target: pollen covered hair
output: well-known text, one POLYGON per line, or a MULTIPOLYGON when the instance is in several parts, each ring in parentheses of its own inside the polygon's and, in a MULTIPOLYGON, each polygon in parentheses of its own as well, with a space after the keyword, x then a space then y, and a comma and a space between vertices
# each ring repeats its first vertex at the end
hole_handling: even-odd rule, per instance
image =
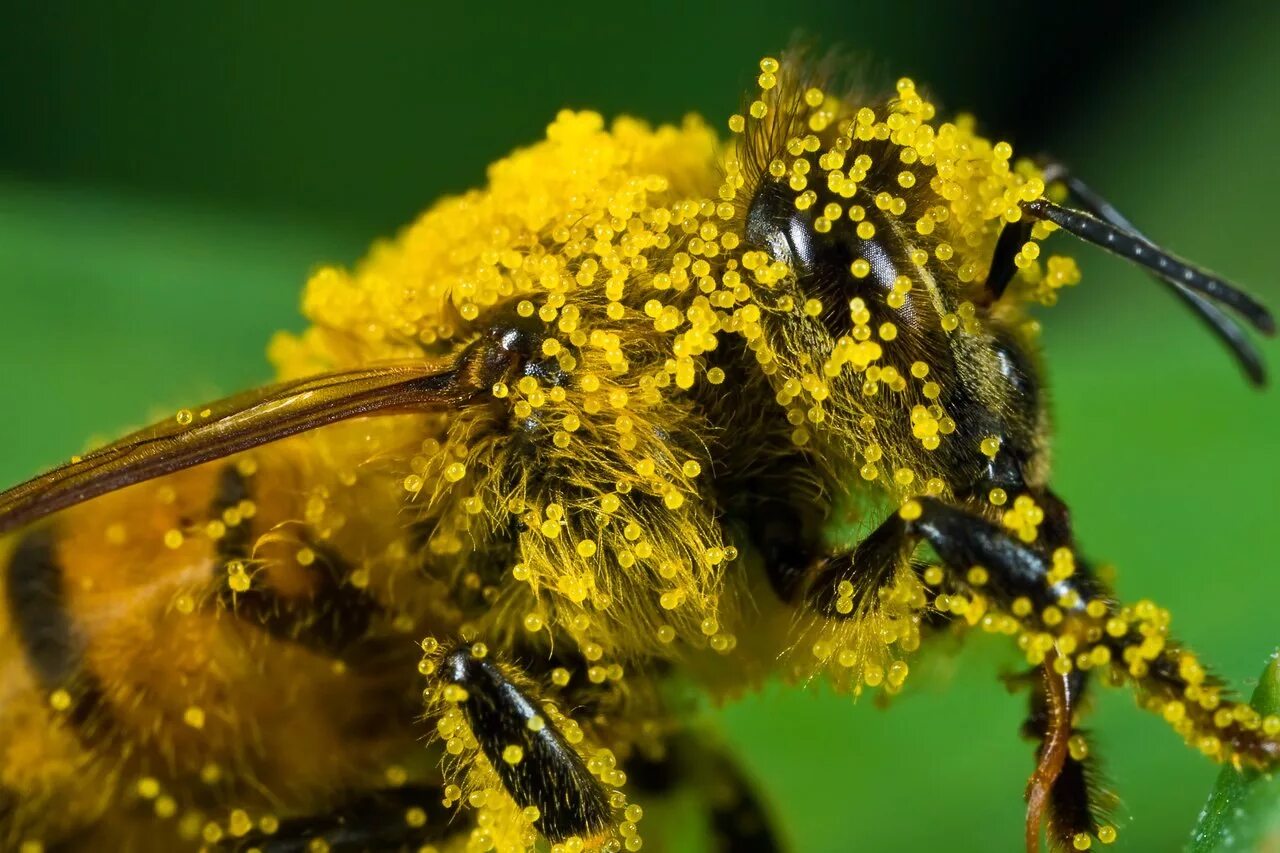
MULTIPOLYGON (((827 301, 800 292, 790 268, 743 240, 747 205, 764 181, 778 183, 802 210, 829 194, 814 227, 821 231, 843 217, 864 233, 868 208, 929 239, 913 257, 923 277, 942 267, 976 294, 1001 226, 1021 215, 1018 203, 1041 196, 1045 185, 1033 165, 1012 162, 1010 147, 978 137, 971 119, 935 124, 935 108, 904 78, 890 96, 867 101, 823 86, 805 62, 761 61, 758 96, 730 120, 726 142, 695 116, 676 127, 564 110, 548 128, 546 138, 490 166, 487 187, 438 202, 394 240, 377 246, 354 271, 324 268, 307 285, 302 307, 314 325, 299 337, 280 336, 271 351, 283 379, 377 360, 453 352, 501 316, 532 324, 544 332, 539 369, 493 392, 508 406, 420 420, 421 446, 402 475, 432 562, 450 561, 493 592, 489 632, 565 630, 600 667, 676 641, 728 652, 738 639, 725 631, 737 602, 723 600, 724 576, 738 549, 723 538, 702 473, 714 469, 717 435, 702 413, 708 400, 754 397, 784 410, 743 412, 755 428, 777 434, 760 442, 761 456, 839 448, 840 454, 814 453, 833 477, 878 482, 896 501, 949 488, 929 457, 957 428, 936 401, 941 390, 927 360, 894 366, 895 324, 887 317, 872 318, 863 300, 827 301), (842 314, 849 333, 832 337, 817 318, 842 314), (515 553, 494 550, 510 530, 518 530, 515 553), (497 584, 508 570, 521 584, 497 584), (486 553, 494 566, 476 568, 486 553)), ((1054 226, 1038 222, 1018 257, 1019 272, 1008 312, 1027 299, 1049 302, 1079 275, 1069 259, 1039 260, 1039 242, 1054 226)), ((976 328, 975 306, 967 290, 937 309, 943 329, 976 328)), ((895 287, 903 293, 925 285, 904 275, 895 287)), ((867 260, 857 259, 850 274, 867 276, 867 260)))
MULTIPOLYGON (((1047 416, 1033 365, 1005 371, 1001 359, 1032 360, 1038 326, 1026 313, 1080 280, 1073 260, 1041 254, 1041 242, 1058 227, 1147 266, 1232 344, 1246 369, 1261 364, 1217 301, 1265 332, 1275 326, 1265 309, 1220 279, 1175 260, 1095 203, 1096 216, 1056 205, 1059 179, 979 134, 968 116, 944 122, 909 78, 889 92, 867 96, 800 57, 761 60, 756 88, 721 138, 697 116, 676 127, 564 110, 539 141, 491 165, 484 188, 441 200, 352 269, 323 268, 307 282, 302 305, 311 327, 275 339, 270 352, 282 381, 143 430, 0 494, 0 534, 72 506, 84 519, 107 518, 106 541, 195 567, 202 585, 215 565, 215 615, 246 600, 245 617, 273 613, 276 598, 308 602, 283 638, 302 644, 316 615, 363 602, 378 620, 351 630, 358 639, 392 637, 412 665, 414 635, 427 688, 396 697, 434 722, 446 806, 466 804, 476 819, 466 849, 522 849, 546 840, 552 851, 639 849, 640 806, 627 801, 625 763, 635 754, 659 754, 679 718, 667 708, 668 672, 722 697, 764 675, 830 679, 839 690, 899 692, 930 616, 1014 638, 1027 664, 1057 678, 1100 668, 1206 755, 1239 765, 1272 766, 1280 721, 1233 700, 1193 654, 1170 638, 1168 612, 1146 600, 1124 607, 1091 581, 1070 540, 1048 542, 1039 529, 1070 526, 1048 487, 1047 416), (971 565, 925 534, 947 567, 912 562, 927 513, 957 512, 1006 545, 1033 545, 1047 588, 1010 594, 1009 567, 971 565), (114 520, 153 497, 125 486, 171 475, 141 537, 114 520), (1018 450, 1017 478, 983 478, 1004 444, 1018 450), (879 525, 864 539, 837 542, 842 523, 879 525), (205 525, 177 498, 210 507, 205 525), (199 464, 235 456, 218 473, 199 464)), ((182 679, 162 679, 188 729, 237 733, 236 718, 204 713, 182 679)), ((304 742, 301 784, 349 790, 343 768, 304 742)), ((97 522, 79 525, 88 556, 66 562, 108 572, 123 591, 138 585, 105 557, 97 522)), ((280 709, 329 705, 327 690, 347 690, 345 663, 315 654, 315 697, 280 709)), ((36 537, 17 560, 43 578, 54 539, 36 537)), ((166 671, 176 646, 199 652, 214 641, 136 644, 166 671)), ((1055 746, 1058 764, 1088 758, 1083 734, 1055 746)), ((1073 731, 1066 697, 1043 731, 1073 731)), ((60 688, 46 698, 55 713, 70 710, 75 697, 60 688)), ((236 810, 226 831, 247 838, 249 812, 236 810)), ((274 678, 255 677, 273 710, 280 704, 274 678)), ((363 762, 384 745, 381 722, 372 745, 350 751, 363 762)), ((220 823, 197 829, 210 844, 225 838, 220 823)), ((182 594, 173 611, 193 614, 198 601, 182 594)), ((1114 827, 1093 820, 1098 840, 1114 840, 1114 827)), ((242 630, 233 620, 208 619, 216 630, 242 630)), ((44 714, 45 695, 32 684, 26 691, 44 714)), ((160 753, 186 758, 181 737, 160 753)), ((426 812, 413 808, 404 820, 420 829, 426 812)), ((159 715, 155 692, 136 705, 159 715)), ((193 657, 192 673, 221 675, 193 657)), ((338 703, 363 716, 369 703, 338 703)), ((103 643, 111 668, 123 660, 103 643)))
MULTIPOLYGON (((587 661, 590 681, 626 692, 626 667, 646 655, 740 651, 735 663, 777 662, 780 638, 790 645, 787 674, 802 680, 823 673, 844 690, 901 690, 928 611, 949 612, 957 623, 1014 637, 1032 667, 1054 658, 1055 671, 1102 668, 1122 654, 1114 678, 1133 682, 1144 705, 1161 714, 1187 741, 1217 760, 1255 761, 1237 727, 1280 727, 1230 700, 1192 654, 1169 639, 1169 614, 1147 600, 1128 607, 1100 598, 1081 603, 1086 617, 1066 620, 1057 604, 1037 613, 1026 598, 1003 611, 983 589, 990 579, 980 566, 957 578, 900 564, 891 578, 853 576, 835 589, 837 620, 774 613, 748 583, 730 583, 740 545, 719 520, 724 454, 747 446, 760 470, 796 459, 814 491, 861 492, 912 517, 919 496, 952 496, 948 472, 975 469, 999 454, 1000 440, 956 419, 941 405, 950 384, 997 374, 989 341, 999 328, 1032 347, 1038 328, 1025 312, 1031 304, 1051 305, 1081 277, 1072 258, 1042 253, 1041 243, 1059 226, 1027 212, 1048 199, 1045 172, 1001 142, 982 137, 970 116, 940 122, 934 105, 905 77, 889 94, 863 97, 801 61, 761 61, 757 93, 729 121, 726 141, 695 117, 676 127, 562 111, 541 141, 491 166, 488 187, 436 204, 394 241, 377 247, 354 272, 324 269, 309 282, 303 307, 315 325, 299 338, 281 337, 272 351, 284 377, 371 360, 452 352, 500 318, 528 323, 544 335, 538 364, 513 384, 492 389, 503 405, 416 424, 426 434, 403 479, 432 560, 474 577, 492 605, 475 629, 502 642, 569 636, 587 661), (748 234, 753 203, 763 191, 777 192, 783 209, 808 212, 817 235, 844 228, 865 243, 877 238, 912 262, 876 305, 845 286, 874 276, 873 257, 853 257, 840 282, 807 280, 748 234), (986 286, 1001 233, 1019 235, 1009 282, 996 297, 986 286), (1178 672, 1181 693, 1148 676, 1152 670, 1178 672), (925 327, 945 331, 953 351, 940 353, 925 327), (749 637, 735 634, 746 608, 756 608, 749 637), (918 313, 910 324, 896 314, 910 301, 918 313), (724 423, 745 432, 722 443, 724 423), (515 549, 499 548, 514 529, 515 549)), ((991 491, 1003 527, 1033 543, 1045 513, 1030 497, 991 491)), ((1077 571, 1070 550, 1054 554, 1054 581, 1077 571)), ((482 766, 467 782, 476 791, 497 790, 482 766)), ((597 771, 611 773, 613 754, 594 752, 597 771)), ((1047 464, 1032 464, 1028 479, 1047 477, 1047 464)), ((829 494, 838 509, 849 497, 829 494)))

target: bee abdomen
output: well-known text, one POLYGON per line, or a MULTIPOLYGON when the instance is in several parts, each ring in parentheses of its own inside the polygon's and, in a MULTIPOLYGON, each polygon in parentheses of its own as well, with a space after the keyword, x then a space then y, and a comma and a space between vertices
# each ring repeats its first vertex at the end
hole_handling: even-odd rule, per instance
POLYGON ((83 721, 100 705, 101 690, 95 678, 83 668, 84 641, 68 611, 64 593, 63 570, 57 554, 56 530, 49 528, 38 528, 22 536, 10 558, 7 569, 6 603, 16 639, 36 680, 50 695, 50 701, 54 708, 68 711, 69 719, 83 721))
POLYGON ((0 619, 0 746, 4 746, 2 773, 5 784, 0 790, 0 847, 16 849, 25 842, 44 842, 44 813, 58 803, 67 822, 93 818, 97 806, 88 798, 67 798, 78 774, 93 775, 95 763, 118 730, 106 710, 102 686, 85 661, 86 642, 68 605, 66 572, 58 527, 39 527, 17 537, 2 566, 4 611, 0 619))
MULTIPOLYGON (((195 468, 67 510, 50 524, 0 539, 0 815, 0 850, 17 850, 27 841, 51 848, 75 838, 74 849, 144 849, 180 850, 179 828, 201 827, 236 808, 273 819, 314 813, 333 803, 334 793, 384 783, 387 769, 418 748, 413 719, 417 707, 413 647, 394 632, 378 594, 352 584, 348 541, 330 542, 307 519, 308 444, 301 442, 247 460, 195 468)), ((365 519, 344 506, 356 539, 365 519)))

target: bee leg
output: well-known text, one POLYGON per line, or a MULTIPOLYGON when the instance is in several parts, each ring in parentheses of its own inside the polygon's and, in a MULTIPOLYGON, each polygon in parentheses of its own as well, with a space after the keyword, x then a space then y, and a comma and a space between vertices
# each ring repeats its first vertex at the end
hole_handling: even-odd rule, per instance
POLYGON ((463 689, 464 695, 456 701, 483 752, 511 797, 521 808, 536 807, 539 813, 536 827, 553 845, 575 836, 587 840, 605 831, 613 820, 609 792, 590 772, 581 756, 549 720, 544 718, 538 705, 494 661, 476 655, 471 647, 463 646, 445 655, 439 669, 446 683, 463 689))
MULTIPOLYGON (((832 556, 820 563, 808 591, 809 601, 821 612, 836 618, 859 611, 855 603, 851 610, 846 596, 842 612, 836 590, 843 580, 855 584, 855 592, 866 596, 889 580, 922 541, 927 542, 956 577, 965 578, 971 567, 982 566, 990 576, 982 591, 1008 612, 1017 598, 1027 598, 1038 610, 1072 599, 1081 607, 1099 593, 1096 581, 1083 570, 1062 580, 1053 580, 1054 560, 1044 552, 1021 541, 988 520, 969 511, 931 498, 919 498, 895 512, 849 554, 832 556)), ((1052 671, 1052 658, 1036 671, 1042 680, 1034 697, 1027 732, 1041 741, 1036 768, 1028 786, 1027 850, 1037 850, 1041 823, 1047 813, 1053 843, 1070 846, 1079 835, 1093 835, 1102 829, 1096 796, 1083 763, 1070 754, 1075 722, 1084 682, 1081 673, 1063 677, 1052 671)))
POLYGON ((984 591, 998 596, 1005 605, 1022 596, 1041 606, 1048 606, 1073 591, 1085 602, 1096 592, 1094 579, 1083 573, 1061 582, 1049 582, 1052 561, 1044 554, 1011 536, 1006 530, 965 509, 952 506, 935 499, 921 497, 894 513, 851 551, 823 558, 811 569, 807 584, 808 601, 819 611, 836 619, 852 611, 836 609, 838 585, 843 581, 851 581, 860 595, 872 593, 890 579, 895 570, 906 562, 922 540, 928 542, 945 565, 962 575, 974 566, 983 566, 991 574, 992 586, 984 591))
POLYGON ((1038 850, 1040 828, 1047 821, 1047 834, 1055 849, 1078 849, 1075 843, 1096 835, 1109 842, 1114 836, 1114 828, 1107 823, 1107 813, 1115 804, 1115 798, 1100 787, 1085 734, 1076 728, 1088 679, 1085 672, 1076 669, 1065 675, 1056 672, 1047 664, 1032 671, 1029 676, 1033 681, 1029 715, 1023 727, 1024 734, 1039 741, 1036 767, 1027 785, 1026 846, 1028 851, 1038 850))
POLYGON ((759 798, 751 782, 745 776, 740 766, 728 756, 722 753, 712 754, 708 752, 704 755, 708 760, 702 772, 706 775, 707 794, 716 850, 725 853, 736 851, 743 853, 779 853, 783 847, 769 819, 768 812, 759 798))
POLYGON ((364 641, 375 621, 386 617, 386 611, 374 597, 347 582, 353 569, 335 549, 306 537, 301 540, 314 554, 313 586, 309 595, 284 596, 266 584, 260 574, 253 575, 247 589, 236 593, 223 582, 218 588, 218 601, 230 612, 281 641, 294 643, 324 655, 350 663, 358 663, 360 653, 377 652, 377 647, 364 641))
POLYGON ((628 764, 629 778, 632 784, 654 794, 666 794, 681 786, 699 789, 706 805, 716 853, 780 853, 784 848, 771 822, 768 810, 759 797, 754 784, 747 777, 739 763, 723 749, 686 735, 669 743, 667 754, 658 760, 634 759, 628 764))
POLYGON ((335 853, 355 853, 368 850, 414 850, 423 845, 444 840, 459 832, 459 827, 449 825, 453 814, 442 806, 439 787, 409 786, 370 793, 347 802, 328 813, 285 819, 274 832, 254 831, 239 837, 226 839, 219 848, 232 851, 258 850, 262 853, 305 853, 322 848, 335 853))

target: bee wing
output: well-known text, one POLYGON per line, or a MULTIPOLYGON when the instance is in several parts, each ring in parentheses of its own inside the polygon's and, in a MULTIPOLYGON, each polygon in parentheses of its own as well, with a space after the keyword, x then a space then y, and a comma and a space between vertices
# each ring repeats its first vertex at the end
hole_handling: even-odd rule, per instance
POLYGON ((465 356, 443 360, 390 362, 277 384, 239 394, 143 429, 8 490, 0 493, 0 534, 105 493, 343 420, 363 416, 458 407, 488 388, 483 370, 477 372, 465 356))

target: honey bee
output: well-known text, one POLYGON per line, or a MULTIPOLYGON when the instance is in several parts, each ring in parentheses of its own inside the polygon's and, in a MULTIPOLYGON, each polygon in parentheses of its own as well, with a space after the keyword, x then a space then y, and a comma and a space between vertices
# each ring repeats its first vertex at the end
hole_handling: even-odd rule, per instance
POLYGON ((540 141, 492 165, 487 187, 440 201, 352 271, 324 268, 307 282, 302 305, 311 327, 270 344, 280 383, 187 410, 0 494, 4 606, 0 611, 0 841, 7 850, 467 850, 635 851, 643 846, 645 804, 678 787, 699 796, 720 850, 780 851, 765 808, 733 761, 685 727, 682 690, 726 697, 772 678, 823 679, 849 693, 902 691, 912 655, 929 637, 976 630, 1008 636, 1026 660, 1027 734, 1036 744, 1023 842, 1081 851, 1117 838, 1080 719, 1094 682, 1128 686, 1196 750, 1237 767, 1274 768, 1280 753, 1280 718, 1254 713, 1170 635, 1168 612, 1151 602, 1119 603, 1077 548, 1066 505, 1051 490, 1049 414, 1030 306, 1051 304, 1080 278, 1071 258, 1041 252, 1056 229, 1145 267, 1228 345, 1250 380, 1263 382, 1262 360, 1236 318, 1273 335, 1272 315, 1244 292, 1160 248, 1061 165, 1018 159, 962 116, 946 122, 908 78, 886 93, 864 93, 820 62, 762 59, 755 92, 729 120, 727 142, 696 116, 675 127, 562 111, 540 141), (855 543, 837 541, 831 524, 853 516, 869 531, 855 543))

